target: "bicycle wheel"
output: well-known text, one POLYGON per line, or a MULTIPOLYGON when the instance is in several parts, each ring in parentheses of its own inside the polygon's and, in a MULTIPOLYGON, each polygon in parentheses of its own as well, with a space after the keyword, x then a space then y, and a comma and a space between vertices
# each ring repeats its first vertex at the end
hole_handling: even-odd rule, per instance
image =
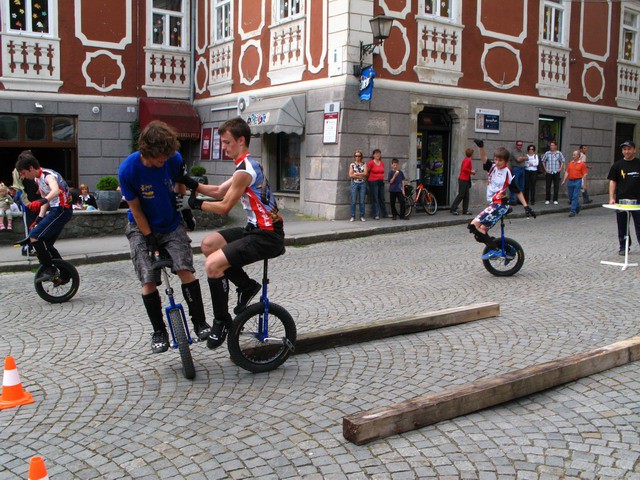
POLYGON ((289 313, 283 307, 269 302, 268 329, 265 334, 263 323, 265 306, 264 302, 258 302, 248 307, 235 318, 228 334, 227 344, 231 358, 235 364, 244 369, 256 373, 270 371, 275 369, 285 362, 295 347, 297 333, 295 324, 289 313))
POLYGON ((404 197, 405 205, 405 213, 404 217, 408 218, 410 217, 414 207, 414 201, 412 196, 410 195, 409 195, 404 197))
POLYGON ((430 215, 434 215, 437 211, 437 201, 434 195, 430 192, 424 189, 421 194, 421 203, 425 212, 430 215))
MULTIPOLYGON (((71 299, 77 293, 80 282, 80 278, 77 269, 70 263, 60 259, 53 259, 52 261, 57 273, 49 280, 45 281, 40 281, 34 280, 35 289, 37 294, 44 300, 50 303, 63 303, 71 299)), ((36 274, 36 279, 41 272, 46 267, 40 266, 36 274)))
POLYGON ((179 308, 174 308, 168 311, 169 320, 171 323, 183 367, 183 373, 186 379, 193 379, 195 376, 195 368, 184 326, 182 313, 179 308))
MULTIPOLYGON (((504 237, 505 246, 503 255, 492 259, 483 259, 483 265, 490 273, 496 276, 510 276, 515 274, 522 268, 525 258, 524 250, 519 243, 512 239, 504 237)), ((490 249, 488 246, 484 248, 483 254, 488 252, 490 249)))

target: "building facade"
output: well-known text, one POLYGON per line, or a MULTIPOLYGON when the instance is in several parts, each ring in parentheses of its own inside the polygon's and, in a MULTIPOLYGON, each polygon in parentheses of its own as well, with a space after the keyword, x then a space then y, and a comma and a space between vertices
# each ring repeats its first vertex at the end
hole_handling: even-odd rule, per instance
MULTIPOLYGON (((113 173, 131 148, 132 130, 157 117, 178 127, 187 161, 204 165, 211 182, 225 178, 234 168, 221 150, 216 127, 224 120, 240 115, 252 125, 251 153, 261 160, 282 205, 310 215, 339 219, 348 218, 348 170, 354 149, 381 149, 388 167, 391 157, 398 158, 408 178, 426 178, 441 204, 447 205, 457 193, 457 177, 466 147, 474 147, 471 138, 484 138, 489 150, 502 146, 512 149, 517 138, 543 152, 554 139, 567 158, 581 144, 588 144, 592 194, 607 191, 606 175, 622 140, 638 136, 640 64, 640 2, 604 0, 581 2, 557 0, 417 0, 306 0, 78 0, 72 1, 3 0, 0 89, 0 146, 3 156, 0 179, 7 179, 6 170, 20 149, 31 148, 73 179, 93 186, 100 176, 113 173), (362 58, 376 72, 371 100, 360 101, 361 80, 353 68, 361 64, 361 45, 374 42, 368 20, 380 14, 394 19, 389 37, 362 58)), ((483 173, 472 190, 472 204, 484 204, 483 173)))

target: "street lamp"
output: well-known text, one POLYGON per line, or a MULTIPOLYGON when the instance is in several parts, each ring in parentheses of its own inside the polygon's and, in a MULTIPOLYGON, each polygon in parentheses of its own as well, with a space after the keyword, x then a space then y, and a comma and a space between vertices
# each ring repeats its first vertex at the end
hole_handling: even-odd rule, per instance
POLYGON ((364 44, 361 40, 360 45, 359 65, 354 65, 353 70, 354 76, 359 77, 365 67, 364 62, 364 56, 367 54, 372 54, 375 48, 383 44, 383 41, 389 37, 391 28, 393 24, 393 18, 388 16, 379 15, 370 19, 370 25, 374 40, 374 42, 369 44, 364 44))

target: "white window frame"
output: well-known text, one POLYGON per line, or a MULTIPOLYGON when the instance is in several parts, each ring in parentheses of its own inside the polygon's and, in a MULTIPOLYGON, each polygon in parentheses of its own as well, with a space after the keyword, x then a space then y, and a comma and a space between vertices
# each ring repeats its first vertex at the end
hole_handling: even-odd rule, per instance
POLYGON ((567 46, 569 34, 568 27, 568 21, 570 13, 569 4, 564 0, 543 0, 540 5, 541 10, 540 37, 541 41, 551 45, 567 46), (551 38, 545 38, 545 23, 547 23, 545 16, 546 7, 551 8, 552 14, 549 19, 547 26, 551 27, 548 31, 552 32, 556 15, 561 14, 562 16, 558 33, 559 37, 558 41, 554 40, 551 38))
POLYGON ((445 19, 454 20, 456 16, 455 13, 456 13, 457 1, 455 0, 449 0, 449 15, 447 16, 441 14, 441 0, 433 0, 434 6, 436 11, 430 14, 425 12, 427 0, 420 0, 420 12, 421 16, 432 17, 439 17, 445 19))
POLYGON ((436 9, 437 7, 437 12, 430 14, 425 13, 426 0, 419 0, 418 5, 418 11, 417 18, 434 20, 440 23, 461 24, 460 11, 461 13, 461 0, 449 0, 449 16, 444 16, 440 15, 440 2, 437 2, 436 9))
POLYGON ((304 16, 305 4, 304 0, 278 0, 273 2, 273 17, 272 17, 275 21, 275 23, 282 23, 291 21, 296 20, 303 16, 304 16), (293 6, 293 2, 297 3, 299 11, 297 12, 290 12, 293 6), (281 16, 281 12, 283 9, 283 4, 287 4, 287 11, 285 16, 281 16))
MULTIPOLYGON (((31 31, 31 21, 28 21, 28 28, 21 30, 12 29, 10 26, 10 5, 13 0, 2 0, 2 26, 3 32, 9 34, 26 35, 34 37, 57 37, 58 33, 58 0, 49 0, 47 15, 48 25, 48 33, 38 32, 31 31)), ((23 0, 25 5, 25 19, 30 19, 32 14, 32 5, 35 0, 23 0)))
POLYGON ((620 42, 619 55, 619 60, 632 63, 639 64, 640 54, 639 50, 640 46, 640 11, 623 6, 621 14, 620 42), (629 59, 625 59, 625 31, 632 33, 634 37, 633 44, 633 58, 629 59), (629 14, 635 16, 635 25, 626 25, 624 22, 625 14, 629 14))
POLYGON ((212 43, 221 43, 233 40, 234 32, 233 28, 234 24, 233 9, 233 0, 212 0, 212 43), (229 34, 226 36, 218 36, 218 21, 221 15, 225 15, 228 16, 229 28, 229 34))
POLYGON ((149 20, 149 36, 150 40, 149 44, 157 48, 185 50, 188 46, 187 29, 189 0, 181 0, 181 11, 177 12, 172 10, 166 10, 153 7, 153 0, 149 0, 150 11, 149 20), (178 46, 170 45, 170 17, 179 17, 181 20, 181 45, 178 46), (154 15, 164 15, 165 33, 164 31, 163 43, 155 43, 153 31, 154 25, 154 15))

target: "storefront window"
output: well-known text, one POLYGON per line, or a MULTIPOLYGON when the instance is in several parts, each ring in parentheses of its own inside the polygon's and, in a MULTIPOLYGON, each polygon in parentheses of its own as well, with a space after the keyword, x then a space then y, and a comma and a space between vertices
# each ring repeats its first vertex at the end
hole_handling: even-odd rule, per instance
POLYGON ((551 141, 555 141, 558 146, 558 150, 562 149, 561 141, 562 135, 562 118, 546 116, 541 116, 539 119, 539 129, 537 153, 541 156, 550 149, 549 145, 551 141))
POLYGON ((47 141, 47 131, 46 122, 45 118, 39 117, 25 117, 25 139, 29 141, 47 141))
POLYGON ((70 117, 55 117, 52 122, 52 140, 60 142, 73 142, 75 138, 75 126, 74 119, 70 117))
POLYGON ((301 143, 300 136, 293 134, 288 134, 280 133, 278 136, 277 160, 278 180, 278 191, 285 192, 300 192, 300 159, 301 143))
POLYGON ((0 117, 0 141, 14 141, 18 140, 18 116, 4 115, 0 117))

